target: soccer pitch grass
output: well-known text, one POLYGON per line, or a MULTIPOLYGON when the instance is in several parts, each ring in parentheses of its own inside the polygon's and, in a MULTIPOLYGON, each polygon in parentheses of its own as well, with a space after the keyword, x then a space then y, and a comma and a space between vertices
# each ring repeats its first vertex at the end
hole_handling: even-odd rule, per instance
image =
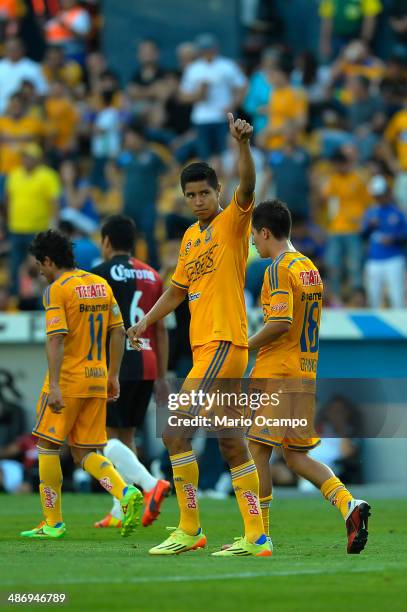
POLYGON ((150 557, 147 549, 167 537, 166 526, 176 525, 178 516, 175 497, 166 501, 159 521, 149 528, 140 527, 134 536, 123 540, 114 529, 93 529, 93 522, 103 517, 111 504, 107 495, 67 495, 63 497, 64 516, 68 530, 66 538, 55 541, 22 540, 19 531, 31 528, 40 521, 39 496, 0 496, 0 544, 1 566, 0 581, 1 605, 5 605, 9 593, 67 593, 68 603, 54 607, 76 610, 160 611, 253 610, 276 609, 286 611, 311 610, 350 611, 390 609, 394 611, 407 610, 407 500, 371 500, 373 513, 369 527, 370 537, 366 550, 360 555, 347 555, 344 523, 339 512, 317 497, 277 498, 272 507, 272 530, 275 552, 272 558, 213 558, 210 553, 242 532, 235 499, 224 501, 204 500, 200 502, 203 528, 208 538, 208 549, 183 554, 175 557, 150 557))

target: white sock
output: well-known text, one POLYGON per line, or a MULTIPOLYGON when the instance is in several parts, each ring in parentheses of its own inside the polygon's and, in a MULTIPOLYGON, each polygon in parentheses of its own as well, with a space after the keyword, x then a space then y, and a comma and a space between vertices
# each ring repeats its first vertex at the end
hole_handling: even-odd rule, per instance
POLYGON ((120 502, 117 498, 113 497, 113 505, 110 514, 114 517, 121 520, 122 518, 122 511, 120 502))
POLYGON ((157 483, 157 479, 153 477, 130 449, 118 439, 110 439, 104 449, 104 455, 111 460, 120 474, 127 484, 134 483, 141 486, 146 491, 151 490, 157 483))

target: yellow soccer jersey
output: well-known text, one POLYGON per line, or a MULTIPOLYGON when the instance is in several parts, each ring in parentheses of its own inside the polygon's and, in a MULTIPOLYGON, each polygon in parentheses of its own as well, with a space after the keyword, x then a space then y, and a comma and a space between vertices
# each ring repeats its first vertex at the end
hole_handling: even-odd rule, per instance
POLYGON ((319 344, 319 330, 322 302, 323 286, 319 272, 311 260, 300 253, 289 251, 277 257, 265 272, 261 298, 265 323, 273 321, 287 321, 291 323, 289 331, 259 350, 251 377, 256 378, 273 378, 316 379, 319 344))
POLYGON ((216 216, 209 226, 201 230, 198 221, 186 230, 183 238, 177 266, 171 282, 176 286, 187 290, 191 315, 190 334, 191 347, 195 347, 214 341, 228 341, 237 346, 247 347, 247 320, 244 297, 245 274, 248 252, 252 206, 247 210, 243 210, 239 205, 235 194, 229 206, 216 216))
MULTIPOLYGON (((46 313, 46 332, 48 336, 60 333, 65 334, 63 363, 60 376, 61 394, 66 397, 107 397, 106 337, 110 329, 123 325, 120 309, 107 282, 99 276, 77 269, 65 273, 44 291, 44 306, 46 313)), ((48 372, 42 390, 49 392, 48 372)))

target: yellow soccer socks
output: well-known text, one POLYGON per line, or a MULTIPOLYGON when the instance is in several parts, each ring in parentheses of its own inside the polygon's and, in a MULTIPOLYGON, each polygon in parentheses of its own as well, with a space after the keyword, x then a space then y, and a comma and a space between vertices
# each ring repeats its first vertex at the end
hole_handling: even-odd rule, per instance
POLYGON ((353 497, 342 482, 335 476, 333 476, 327 480, 322 484, 320 489, 323 496, 334 506, 338 507, 338 508, 345 519, 349 509, 349 502, 352 501, 353 497))
POLYGON ((49 449, 38 447, 39 467, 39 475, 40 483, 39 487, 41 502, 45 519, 48 526, 54 527, 62 522, 61 501, 62 473, 59 453, 59 449, 49 449))
POLYGON ((197 490, 199 475, 199 470, 195 455, 193 451, 186 452, 170 456, 170 459, 173 471, 173 477, 180 513, 180 521, 179 526, 187 535, 196 535, 200 527, 199 509, 197 499, 197 490))
POLYGON ((239 466, 231 468, 232 483, 242 517, 244 522, 246 539, 252 543, 256 543, 259 538, 264 534, 262 515, 260 510, 259 497, 259 480, 258 475, 254 461, 251 460, 239 466))
POLYGON ((270 495, 259 499, 260 503, 260 508, 263 522, 264 532, 266 536, 270 536, 270 508, 272 499, 272 495, 270 495))
POLYGON ((112 495, 121 501, 127 488, 127 484, 123 480, 111 462, 103 455, 91 451, 89 454, 85 456, 82 462, 82 468, 99 481, 100 484, 112 495))

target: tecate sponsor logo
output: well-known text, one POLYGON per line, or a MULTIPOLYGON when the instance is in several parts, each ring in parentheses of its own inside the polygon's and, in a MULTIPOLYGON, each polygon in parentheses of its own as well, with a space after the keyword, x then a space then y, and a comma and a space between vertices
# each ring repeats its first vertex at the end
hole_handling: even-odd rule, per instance
POLYGON ((57 498, 58 497, 56 492, 51 488, 47 486, 43 489, 45 500, 45 507, 47 508, 54 509, 57 498))
POLYGON ((249 513, 253 515, 259 515, 259 509, 258 500, 256 496, 250 491, 244 491, 242 495, 246 500, 248 504, 249 508, 249 513))
POLYGON ((187 501, 187 508, 192 509, 196 509, 197 507, 196 495, 196 491, 192 484, 186 484, 182 487, 185 493, 187 501))
POLYGON ((107 297, 106 285, 100 283, 96 283, 98 284, 83 285, 75 287, 75 291, 80 299, 92 299, 103 298, 107 297))

